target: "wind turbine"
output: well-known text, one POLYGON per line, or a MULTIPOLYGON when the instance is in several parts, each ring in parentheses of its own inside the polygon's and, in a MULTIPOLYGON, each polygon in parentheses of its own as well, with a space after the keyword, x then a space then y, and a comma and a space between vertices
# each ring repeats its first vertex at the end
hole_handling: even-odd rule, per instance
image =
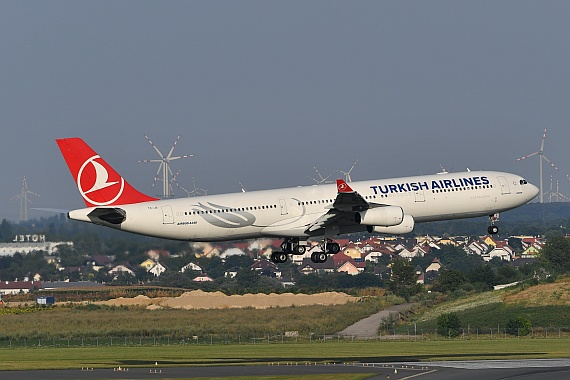
POLYGON ((555 170, 560 171, 544 154, 544 146, 547 129, 545 128, 542 139, 539 151, 530 154, 517 159, 517 161, 521 161, 534 156, 539 155, 539 174, 540 178, 539 180, 540 186, 539 184, 540 190, 540 204, 544 203, 543 180, 543 160, 549 163, 555 170))
POLYGON ((176 177, 180 172, 179 170, 173 178, 173 182, 177 185, 177 187, 186 193, 188 197, 203 196, 207 195, 207 189, 205 189, 197 188, 195 182, 194 178, 192 178, 193 190, 190 191, 183 187, 176 181, 176 177))
POLYGON ((172 156, 174 150, 180 138, 180 135, 178 135, 175 141, 168 154, 169 155, 164 156, 161 152, 150 139, 146 134, 145 137, 149 143, 155 150, 161 159, 141 160, 137 162, 154 163, 160 163, 159 167, 155 176, 152 187, 153 187, 158 180, 162 180, 163 184, 163 198, 170 198, 174 196, 173 190, 169 179, 169 175, 175 177, 170 167, 170 162, 178 159, 192 157, 193 155, 172 156), (159 175, 162 171, 162 179, 159 178, 159 175))
POLYGON ((348 182, 352 182, 351 175, 352 170, 354 169, 358 161, 358 159, 357 159, 350 169, 346 172, 341 170, 337 170, 341 173, 345 175, 345 181, 348 182))
POLYGON ((316 185, 320 185, 326 183, 331 183, 326 181, 330 178, 330 175, 324 178, 315 166, 314 169, 318 176, 318 178, 310 177, 308 177, 316 183, 316 185))
POLYGON ((28 194, 39 196, 39 194, 33 192, 28 190, 27 186, 26 177, 24 177, 23 180, 21 193, 11 198, 12 199, 20 199, 20 221, 28 221, 28 204, 32 203, 30 199, 28 199, 28 194))

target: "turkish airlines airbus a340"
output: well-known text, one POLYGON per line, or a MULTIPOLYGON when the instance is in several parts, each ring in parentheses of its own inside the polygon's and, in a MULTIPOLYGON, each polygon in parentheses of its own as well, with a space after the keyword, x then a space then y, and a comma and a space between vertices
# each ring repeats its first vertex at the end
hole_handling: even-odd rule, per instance
POLYGON ((405 234, 413 231, 415 223, 484 216, 489 216, 488 234, 498 234, 498 228, 494 223, 498 213, 523 205, 537 196, 539 189, 518 175, 492 171, 477 171, 353 182, 349 184, 339 178, 335 184, 236 193, 174 199, 159 199, 148 196, 136 190, 80 138, 67 138, 56 140, 87 207, 68 212, 69 219, 93 223, 129 232, 161 238, 192 241, 220 241, 271 237, 283 239, 282 252, 274 252, 271 258, 275 263, 285 262, 290 254, 305 254, 307 247, 307 238, 323 236, 322 251, 311 256, 313 262, 325 262, 328 254, 336 254, 341 248, 331 239, 340 234, 363 232, 385 234, 405 234))

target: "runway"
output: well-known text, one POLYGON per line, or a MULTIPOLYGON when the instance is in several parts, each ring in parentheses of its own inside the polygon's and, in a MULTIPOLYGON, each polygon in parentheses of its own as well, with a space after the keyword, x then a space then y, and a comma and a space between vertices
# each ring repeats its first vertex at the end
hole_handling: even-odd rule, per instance
POLYGON ((570 359, 546 359, 544 360, 498 360, 392 363, 342 363, 322 365, 308 364, 249 366, 184 367, 166 368, 133 368, 58 370, 26 371, 0 371, 0 378, 7 380, 38 379, 52 380, 99 379, 164 379, 212 377, 229 377, 241 376, 254 378, 258 376, 335 374, 348 373, 370 373, 369 379, 401 379, 443 380, 450 379, 473 380, 495 380, 504 379, 541 380, 546 377, 550 380, 570 379, 570 359))

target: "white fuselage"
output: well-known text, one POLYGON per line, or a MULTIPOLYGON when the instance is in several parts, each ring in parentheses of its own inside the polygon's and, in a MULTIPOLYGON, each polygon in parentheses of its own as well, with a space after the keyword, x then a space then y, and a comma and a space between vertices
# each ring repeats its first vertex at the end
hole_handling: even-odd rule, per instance
MULTIPOLYGON (((116 206, 126 213, 125 221, 116 225, 99 221, 98 223, 125 231, 162 238, 193 241, 212 241, 233 240, 266 237, 289 237, 306 238, 313 235, 306 229, 330 210, 337 195, 337 187, 333 184, 258 191, 162 200, 116 206)), ((400 206, 406 215, 411 215, 416 222, 423 222, 490 215, 517 207, 528 202, 538 194, 538 189, 517 175, 502 172, 482 171, 353 182, 349 186, 371 204, 400 206)), ((320 231, 318 235, 335 235, 366 230, 366 226, 356 225, 351 226, 341 225, 324 233, 320 231)), ((87 215, 95 208, 86 208, 69 212, 69 218, 94 223, 87 215)))

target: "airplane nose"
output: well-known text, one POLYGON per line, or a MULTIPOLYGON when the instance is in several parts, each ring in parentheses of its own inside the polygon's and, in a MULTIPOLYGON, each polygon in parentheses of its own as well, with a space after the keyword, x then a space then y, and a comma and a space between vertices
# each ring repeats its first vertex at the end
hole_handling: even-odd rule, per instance
POLYGON ((534 185, 530 184, 529 191, 529 195, 533 196, 529 199, 534 199, 539 193, 540 192, 539 188, 534 185))

